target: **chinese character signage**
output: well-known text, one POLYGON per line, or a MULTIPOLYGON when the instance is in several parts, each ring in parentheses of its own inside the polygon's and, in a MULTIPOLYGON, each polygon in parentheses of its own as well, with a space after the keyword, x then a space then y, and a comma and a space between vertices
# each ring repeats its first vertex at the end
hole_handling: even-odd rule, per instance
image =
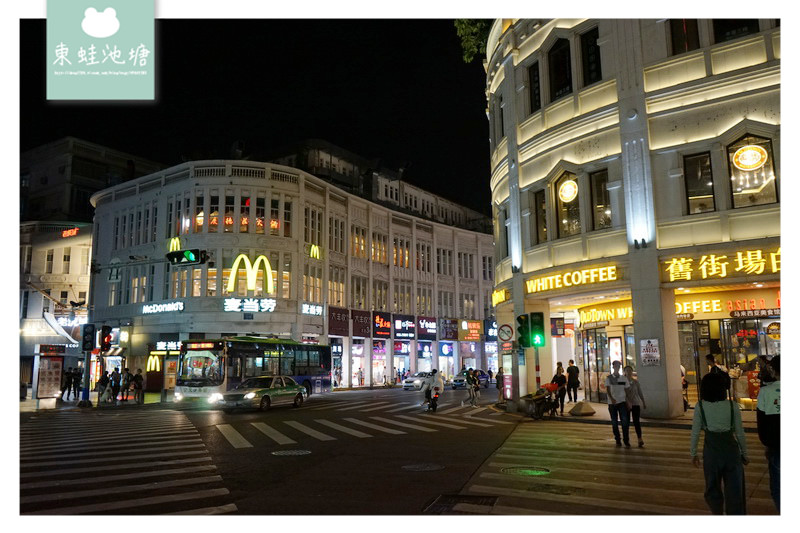
POLYGON ((474 320, 458 320, 459 327, 458 330, 458 341, 480 341, 483 333, 483 325, 482 321, 474 320))
POLYGON ((157 341, 156 344, 156 350, 161 351, 180 351, 182 343, 179 341, 157 341))
POLYGON ((415 336, 415 321, 414 316, 407 315, 393 314, 394 338, 399 339, 413 339, 415 336))
POLYGON ((459 336, 458 331, 458 321, 451 319, 440 319, 440 340, 458 340, 459 336))
POLYGON ((323 306, 318 304, 303 303, 301 311, 303 315, 322 316, 323 306))
POLYGON ((436 340, 437 326, 436 319, 433 317, 418 316, 417 319, 417 338, 420 340, 436 340))
POLYGON ((61 233, 62 238, 66 238, 71 237, 78 235, 79 229, 78 227, 77 227, 69 229, 65 230, 64 229, 61 233))
POLYGON ((779 274, 781 267, 781 248, 771 250, 767 249, 754 249, 738 251, 725 254, 716 254, 712 253, 688 257, 674 257, 663 260, 662 281, 669 282, 704 280, 711 279, 716 280, 747 276, 754 276, 774 274, 779 274))
MULTIPOLYGON (((154 0, 106 0, 101 4, 93 4, 84 0, 47 0, 47 46, 45 58, 47 100, 154 100, 156 58, 154 32, 154 0)), ((98 120, 111 120, 108 116, 98 120)))
POLYGON ((485 319, 485 333, 486 335, 485 340, 489 342, 497 341, 497 336, 498 328, 496 320, 494 318, 485 319))
POLYGON ((328 331, 329 335, 344 336, 350 336, 349 328, 350 312, 346 309, 334 307, 328 307, 328 331))
POLYGON ((368 311, 352 310, 351 315, 353 331, 353 337, 367 338, 371 337, 372 327, 371 313, 368 311))
POLYGON ((389 313, 381 312, 372 312, 372 333, 374 338, 387 338, 391 337, 392 329, 391 316, 389 313))
POLYGON ((276 300, 272 298, 226 298, 223 302, 223 312, 245 312, 249 313, 260 312, 273 312, 276 307, 276 300))

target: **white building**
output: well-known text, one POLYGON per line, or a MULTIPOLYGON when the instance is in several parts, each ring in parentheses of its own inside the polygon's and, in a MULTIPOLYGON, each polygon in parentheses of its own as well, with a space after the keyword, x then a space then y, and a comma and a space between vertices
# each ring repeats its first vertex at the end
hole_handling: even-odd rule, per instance
POLYGON ((100 191, 90 199, 96 208, 94 254, 99 273, 94 277, 92 322, 119 327, 130 338, 123 355, 129 368, 144 368, 149 355, 163 356, 158 343, 253 333, 333 345, 334 366, 340 367, 344 386, 354 384, 362 370, 366 387, 397 370, 439 368, 451 375, 462 366, 496 370, 495 344, 479 334, 475 342, 458 342, 458 325, 477 327, 465 320, 483 321, 487 316, 493 284, 493 236, 458 228, 402 213, 347 192, 302 170, 272 163, 215 160, 189 162, 100 191), (181 267, 168 266, 165 257, 171 246, 203 250, 210 256, 206 264, 181 267), (376 320, 393 324, 387 331, 374 328, 376 320))
MULTIPOLYGON (((499 322, 510 322, 525 312, 540 311, 554 320, 539 358, 547 381, 557 362, 574 358, 582 370, 583 389, 589 399, 605 401, 604 379, 614 359, 633 365, 648 396, 646 417, 671 417, 683 412, 680 364, 686 367, 690 402, 696 398, 696 383, 707 370, 703 357, 711 352, 726 366, 743 371, 732 391, 744 406, 751 405, 746 373, 757 369, 759 356, 771 356, 780 351, 780 34, 779 21, 768 19, 709 20, 505 19, 494 22, 487 48, 487 88, 491 151, 491 181, 498 263, 496 280, 499 322)), ((519 378, 516 392, 523 394, 535 386, 532 349, 521 360, 507 356, 519 378)))

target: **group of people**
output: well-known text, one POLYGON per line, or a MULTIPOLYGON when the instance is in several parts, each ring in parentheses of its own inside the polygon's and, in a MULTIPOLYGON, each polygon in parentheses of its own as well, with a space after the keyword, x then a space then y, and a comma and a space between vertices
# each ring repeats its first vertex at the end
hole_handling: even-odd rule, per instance
POLYGON ((467 393, 467 398, 461 401, 461 407, 464 407, 466 401, 470 407, 476 408, 479 406, 477 402, 480 395, 480 388, 479 371, 471 368, 466 370, 465 378, 467 393))
POLYGON ((83 373, 80 368, 69 367, 62 377, 61 388, 61 399, 70 400, 70 396, 73 396, 72 400, 77 400, 78 398, 83 373))
POLYGON ((574 364, 574 360, 569 360, 569 365, 565 371, 561 362, 557 363, 556 373, 550 382, 558 386, 555 392, 557 402, 560 406, 560 415, 564 415, 565 398, 569 395, 569 403, 574 403, 578 401, 578 389, 580 385, 579 376, 579 368, 574 364))
POLYGON ((138 404, 144 404, 144 392, 143 388, 144 380, 141 369, 137 369, 137 373, 135 375, 131 373, 129 369, 125 368, 123 373, 119 373, 119 368, 115 367, 113 372, 109 375, 109 371, 104 371, 102 376, 98 380, 97 384, 98 396, 98 403, 115 403, 118 399, 126 403, 129 399, 129 395, 132 389, 133 394, 132 399, 138 404))

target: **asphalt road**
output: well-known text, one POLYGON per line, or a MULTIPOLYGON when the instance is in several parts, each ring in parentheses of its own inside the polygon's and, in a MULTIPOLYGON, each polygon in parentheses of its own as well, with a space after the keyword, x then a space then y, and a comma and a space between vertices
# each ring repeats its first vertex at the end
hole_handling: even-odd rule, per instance
MULTIPOLYGON (((467 394, 463 391, 446 390, 438 413, 425 413, 422 407, 414 407, 422 400, 421 393, 396 389, 379 389, 312 395, 301 408, 275 407, 266 412, 240 411, 228 414, 215 410, 183 410, 198 430, 240 514, 420 514, 439 494, 457 494, 480 466, 503 442, 516 426, 517 418, 487 409, 460 408, 459 403, 467 394), (272 453, 299 450, 310 452, 304 455, 276 455, 272 453), (418 471, 408 470, 416 464, 436 470, 418 471)), ((495 390, 490 388, 481 400, 482 407, 491 405, 495 390)))

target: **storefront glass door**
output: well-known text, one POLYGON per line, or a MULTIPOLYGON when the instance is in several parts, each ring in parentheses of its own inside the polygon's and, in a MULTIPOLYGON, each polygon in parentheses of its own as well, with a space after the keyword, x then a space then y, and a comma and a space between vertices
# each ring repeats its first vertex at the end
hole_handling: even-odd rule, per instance
POLYGON ((605 328, 584 330, 584 374, 585 378, 584 386, 586 397, 589 401, 598 402, 605 402, 607 398, 605 386, 605 379, 608 375, 610 366, 610 359, 608 339, 605 328))

